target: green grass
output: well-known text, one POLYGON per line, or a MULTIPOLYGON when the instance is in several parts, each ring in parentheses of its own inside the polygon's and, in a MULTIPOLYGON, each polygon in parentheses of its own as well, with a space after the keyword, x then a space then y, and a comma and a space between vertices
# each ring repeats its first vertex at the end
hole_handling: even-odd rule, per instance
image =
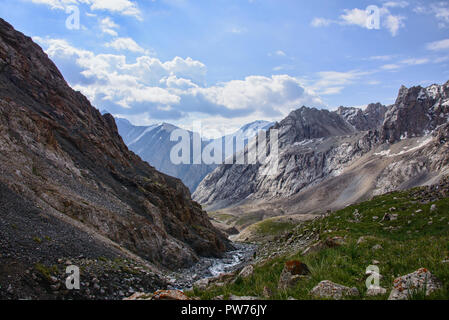
POLYGON ((59 271, 57 266, 54 265, 50 267, 48 267, 42 264, 38 263, 35 266, 35 270, 38 272, 48 280, 53 276, 53 275, 58 274, 59 271))
POLYGON ((278 221, 271 219, 269 219, 259 223, 255 226, 256 230, 255 230, 258 234, 265 235, 275 235, 283 233, 289 231, 293 230, 295 228, 296 224, 289 222, 278 221))
POLYGON ((294 252, 266 261, 262 264, 256 265, 254 274, 246 279, 239 279, 234 283, 218 288, 211 288, 206 291, 199 291, 195 289, 192 295, 208 300, 219 295, 257 296, 261 297, 265 286, 271 289, 274 294, 270 299, 285 299, 292 297, 299 299, 314 299, 309 294, 310 290, 322 280, 329 280, 350 287, 357 287, 362 295, 356 299, 387 299, 392 287, 393 280, 398 277, 415 271, 423 267, 428 269, 443 282, 443 289, 426 298, 424 292, 413 292, 409 299, 449 299, 449 269, 447 264, 442 263, 449 255, 449 198, 426 204, 418 203, 410 192, 398 192, 376 197, 370 201, 351 206, 337 212, 328 217, 298 225, 292 231, 291 226, 276 225, 272 222, 262 223, 260 227, 263 232, 284 234, 286 230, 295 235, 307 234, 311 230, 319 230, 321 240, 337 236, 345 237, 345 244, 339 247, 326 249, 303 257, 301 252, 294 252), (297 259, 307 264, 311 272, 310 277, 302 279, 295 287, 286 291, 277 290, 278 280, 285 262, 292 259, 297 259), (380 275, 384 275, 380 285, 388 290, 386 296, 366 297, 365 270, 375 260, 379 260, 380 275), (392 213, 398 214, 398 220, 379 222, 392 206, 397 209, 392 213), (357 208, 362 216, 360 222, 355 223, 353 213, 357 208), (430 206, 435 203, 438 209, 431 213, 430 206), (373 245, 381 244, 383 249, 373 250, 373 245), (357 241, 362 236, 367 239, 357 246, 357 241), (374 216, 380 217, 376 221, 372 220, 374 216), (422 213, 415 213, 420 208, 422 213))

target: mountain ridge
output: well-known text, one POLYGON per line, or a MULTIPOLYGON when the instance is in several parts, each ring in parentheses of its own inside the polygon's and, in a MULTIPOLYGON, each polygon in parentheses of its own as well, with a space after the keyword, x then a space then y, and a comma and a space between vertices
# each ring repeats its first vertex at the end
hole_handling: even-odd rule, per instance
MULTIPOLYGON (((358 111, 350 108, 341 108, 333 112, 303 107, 293 112, 273 128, 279 129, 279 169, 275 176, 265 176, 260 173, 267 169, 267 165, 222 165, 204 179, 192 197, 210 210, 233 216, 237 219, 255 221, 278 215, 290 214, 311 213, 324 209, 336 210, 352 203, 368 199, 370 196, 403 188, 417 186, 434 180, 448 170, 446 138, 449 112, 448 94, 449 90, 449 82, 439 86, 401 88, 396 104, 387 107, 380 104, 371 104, 367 109, 358 111), (424 157, 425 152, 433 154, 433 157, 424 157), (410 127, 408 138, 403 134, 410 127), (415 108, 423 111, 414 113, 415 108)), ((246 226, 246 221, 240 228, 246 226)))
POLYGON ((102 116, 81 93, 70 88, 55 65, 37 44, 1 19, 0 24, 0 162, 1 182, 14 192, 55 217, 65 216, 83 227, 108 239, 158 266, 173 268, 194 264, 201 256, 219 256, 230 246, 225 236, 212 226, 207 215, 198 204, 191 200, 190 192, 179 180, 160 173, 129 151, 119 134, 114 118, 108 114, 102 116))

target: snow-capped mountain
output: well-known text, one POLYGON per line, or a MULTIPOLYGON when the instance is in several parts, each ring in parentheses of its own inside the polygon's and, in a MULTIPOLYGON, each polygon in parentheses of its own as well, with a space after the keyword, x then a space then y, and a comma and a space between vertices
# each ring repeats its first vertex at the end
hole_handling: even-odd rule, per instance
POLYGON ((430 183, 449 171, 448 149, 449 109, 449 82, 443 85, 435 85, 425 88, 419 86, 410 88, 402 87, 395 104, 387 107, 377 104, 371 104, 365 110, 342 107, 333 112, 303 107, 293 112, 273 128, 279 130, 279 163, 274 175, 265 175, 272 163, 248 165, 221 165, 205 178, 193 194, 193 198, 210 210, 226 208, 247 214, 252 210, 259 216, 264 216, 262 208, 266 208, 266 214, 305 213, 317 210, 337 209, 372 196, 399 189, 403 189, 430 183))
MULTIPOLYGON (((171 176, 181 179, 188 188, 193 192, 204 177, 215 169, 219 165, 215 164, 173 164, 170 158, 171 149, 179 143, 170 140, 171 133, 179 127, 166 123, 156 124, 148 126, 135 126, 127 120, 122 118, 116 118, 117 127, 126 145, 143 159, 160 171, 171 176)), ((211 143, 215 146, 222 144, 223 150, 234 150, 238 153, 248 142, 252 138, 260 131, 265 131, 274 124, 267 121, 256 121, 246 125, 231 135, 212 140, 208 139, 202 139, 202 150, 211 143), (243 146, 234 142, 239 140, 244 141, 243 146)), ((187 130, 191 141, 193 140, 193 132, 187 130)), ((193 152, 191 152, 191 159, 190 163, 193 163, 193 152)), ((225 156, 223 151, 223 157, 225 156)))

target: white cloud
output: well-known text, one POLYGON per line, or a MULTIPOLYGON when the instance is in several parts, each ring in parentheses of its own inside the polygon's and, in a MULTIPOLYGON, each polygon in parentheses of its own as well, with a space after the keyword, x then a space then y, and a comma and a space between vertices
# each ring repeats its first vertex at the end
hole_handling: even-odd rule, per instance
POLYGON ((82 5, 84 4, 89 6, 91 11, 107 11, 124 15, 133 16, 137 18, 137 19, 141 19, 141 14, 140 10, 135 2, 128 0, 24 0, 37 4, 41 4, 46 5, 53 9, 65 10, 68 6, 75 5, 82 5))
POLYGON ((395 70, 401 68, 401 66, 397 64, 385 64, 387 65, 383 65, 381 68, 381 69, 386 70, 395 70))
POLYGON ((118 36, 118 34, 116 30, 114 30, 119 28, 119 26, 109 17, 105 18, 100 21, 100 28, 104 34, 105 33, 108 34, 112 36, 118 36))
POLYGON ((118 51, 122 51, 126 50, 131 52, 138 53, 148 54, 149 52, 137 44, 133 39, 129 38, 117 38, 112 41, 108 43, 105 44, 106 47, 113 48, 118 51))
MULTIPOLYGON (((46 52, 56 63, 73 64, 71 68, 76 69, 81 78, 71 82, 72 86, 85 94, 96 107, 107 110, 114 114, 128 115, 129 118, 150 119, 154 122, 158 119, 174 121, 200 114, 204 118, 215 118, 232 119, 237 123, 246 117, 276 119, 283 119, 291 109, 304 105, 318 107, 325 106, 320 98, 312 91, 304 87, 298 79, 287 75, 259 76, 250 76, 243 79, 225 82, 210 86, 204 86, 207 67, 199 61, 188 58, 175 57, 171 60, 163 62, 156 58, 145 55, 140 56, 130 64, 124 55, 108 54, 98 54, 73 47, 66 40, 34 38, 46 48, 46 52)), ((225 121, 219 125, 226 126, 226 122, 225 121)))
POLYGON ((317 72, 317 78, 313 80, 304 80, 314 92, 321 96, 338 94, 348 86, 352 84, 364 76, 370 74, 370 72, 365 72, 357 70, 353 70, 345 72, 329 71, 317 72))
POLYGON ((397 7, 404 8, 409 6, 409 3, 406 1, 388 1, 383 4, 383 6, 389 8, 393 8, 397 7))
POLYGON ((429 63, 431 61, 427 58, 419 58, 421 59, 415 58, 411 58, 413 59, 407 59, 400 62, 407 65, 420 65, 429 63))
POLYGON ((322 18, 314 18, 311 23, 312 26, 315 27, 319 27, 328 26, 333 23, 333 21, 328 19, 322 18))
POLYGON ((286 56, 286 53, 283 51, 281 50, 279 50, 274 53, 279 56, 284 57, 286 56))
POLYGON ((367 59, 367 60, 380 61, 386 61, 391 60, 395 57, 391 55, 381 55, 379 56, 372 56, 368 58, 367 59))
POLYGON ((449 3, 446 1, 442 1, 434 3, 433 3, 429 5, 420 5, 414 8, 413 12, 420 14, 431 14, 435 16, 436 20, 437 21, 440 28, 444 28, 449 27, 449 3))
MULTIPOLYGON (((343 14, 339 16, 338 20, 333 20, 322 18, 314 18, 310 25, 317 27, 324 27, 332 25, 330 24, 347 25, 355 25, 364 28, 370 29, 367 22, 370 21, 371 14, 366 10, 355 8, 353 9, 345 9, 343 14)), ((393 15, 388 8, 398 7, 403 8, 406 6, 404 1, 392 1, 384 3, 383 7, 379 8, 379 12, 382 26, 387 29, 388 29, 392 36, 396 36, 400 28, 405 27, 404 21, 406 17, 397 15, 393 15)))
POLYGON ((449 49, 449 38, 447 39, 446 39, 430 43, 427 44, 427 49, 429 50, 436 51, 445 50, 449 49))

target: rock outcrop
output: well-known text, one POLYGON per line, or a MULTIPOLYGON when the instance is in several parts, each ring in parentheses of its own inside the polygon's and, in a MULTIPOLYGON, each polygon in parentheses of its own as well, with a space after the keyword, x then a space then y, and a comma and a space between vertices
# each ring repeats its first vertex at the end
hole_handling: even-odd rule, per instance
POLYGON ((380 129, 382 142, 386 142, 393 143, 403 139, 422 136, 434 130, 439 126, 448 123, 449 119, 449 81, 442 85, 433 85, 426 88, 419 86, 413 87, 408 89, 403 85, 399 92, 398 97, 394 105, 390 106, 385 115, 385 121, 380 129))
POLYGON ((389 300, 407 300, 415 296, 427 296, 438 290, 442 288, 441 282, 428 270, 424 268, 422 268, 412 273, 401 277, 394 280, 393 285, 393 289, 390 294, 389 300))
POLYGON ((240 165, 221 165, 204 179, 192 197, 210 210, 222 210, 227 214, 253 214, 265 218, 275 216, 269 212, 288 214, 319 212, 339 209, 354 202, 366 200, 375 195, 396 190, 435 183, 449 171, 448 153, 449 149, 449 82, 443 85, 433 85, 427 88, 415 87, 408 89, 402 86, 396 103, 387 107, 377 104, 371 104, 365 110, 341 107, 334 112, 301 107, 272 128, 279 130, 279 160, 276 168, 271 161, 263 163, 240 165), (274 174, 265 174, 274 170, 274 174))
POLYGON ((342 299, 346 297, 356 297, 360 295, 360 294, 357 288, 351 288, 338 284, 332 282, 328 280, 324 280, 311 290, 310 294, 315 297, 325 299, 331 299, 338 300, 342 299))
POLYGON ((354 127, 358 131, 365 131, 374 130, 378 128, 383 123, 387 109, 387 107, 379 103, 369 104, 364 111, 363 109, 352 107, 341 107, 335 112, 338 114, 354 127))
POLYGON ((224 236, 212 226, 207 215, 198 204, 191 200, 190 192, 179 180, 160 173, 129 151, 119 134, 113 117, 109 114, 102 116, 80 92, 76 92, 70 88, 57 68, 37 44, 29 38, 14 30, 12 26, 0 18, 0 182, 13 192, 48 214, 85 231, 113 241, 116 247, 120 246, 157 265, 175 268, 189 265, 198 260, 198 256, 219 256, 227 249, 228 243, 224 236))

